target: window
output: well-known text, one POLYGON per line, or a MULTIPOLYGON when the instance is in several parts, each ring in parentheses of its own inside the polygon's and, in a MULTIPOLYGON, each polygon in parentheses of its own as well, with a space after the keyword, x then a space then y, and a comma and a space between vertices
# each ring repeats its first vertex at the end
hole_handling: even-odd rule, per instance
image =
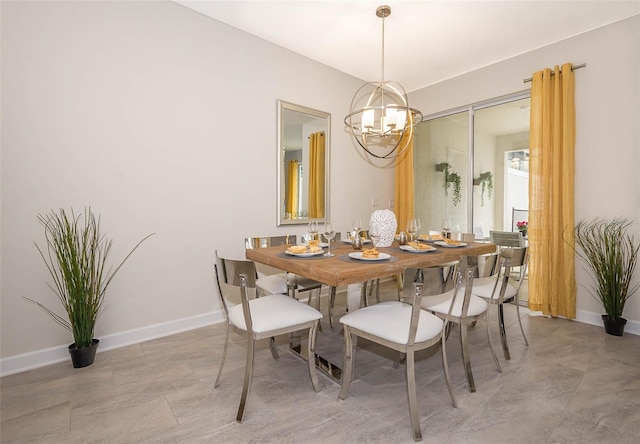
POLYGON ((421 219, 423 230, 440 230, 443 219, 450 219, 454 232, 474 232, 479 237, 488 237, 490 230, 511 230, 513 208, 528 209, 528 152, 529 130, 529 95, 527 93, 478 104, 429 117, 416 126, 414 163, 415 173, 415 215, 421 219))

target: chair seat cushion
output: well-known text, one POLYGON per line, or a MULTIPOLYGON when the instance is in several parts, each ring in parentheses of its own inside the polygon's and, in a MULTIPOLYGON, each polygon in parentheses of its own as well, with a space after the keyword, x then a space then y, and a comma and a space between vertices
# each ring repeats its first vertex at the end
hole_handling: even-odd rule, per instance
MULTIPOLYGON (((340 319, 341 323, 392 342, 404 345, 408 343, 412 306, 398 301, 390 301, 377 304, 351 312, 340 319)), ((421 309, 415 342, 423 342, 434 338, 442 331, 443 321, 436 316, 421 309)))
MULTIPOLYGON (((477 279, 474 279, 474 282, 472 292, 475 295, 485 299, 491 299, 494 290, 495 284, 495 278, 481 278, 477 279)), ((517 290, 513 285, 507 285, 505 292, 505 301, 516 296, 517 290)), ((496 289, 496 294, 493 296, 496 301, 498 299, 501 288, 502 283, 500 283, 496 289)))
MULTIPOLYGON (((449 311, 452 299, 454 294, 454 289, 440 295, 422 297, 421 303, 423 309, 446 315, 449 311)), ((472 294, 470 298, 467 314, 469 316, 477 316, 485 312, 488 306, 487 302, 481 298, 472 294)), ((451 313, 455 317, 460 317, 462 314, 462 306, 464 298, 464 293, 465 289, 462 286, 460 289, 451 313)))
MULTIPOLYGON (((311 321, 317 320, 322 318, 322 314, 314 308, 306 304, 301 303, 287 296, 279 294, 274 294, 253 299, 249 301, 253 331, 259 333, 285 328, 311 321)), ((241 304, 239 304, 229 310, 229 321, 236 327, 246 331, 247 329, 241 304)))

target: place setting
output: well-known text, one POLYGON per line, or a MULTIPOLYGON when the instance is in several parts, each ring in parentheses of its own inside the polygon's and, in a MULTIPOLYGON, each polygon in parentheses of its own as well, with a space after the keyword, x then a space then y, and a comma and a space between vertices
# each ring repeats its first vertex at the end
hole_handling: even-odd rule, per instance
MULTIPOLYGON (((361 251, 354 251, 338 257, 341 261, 352 262, 372 263, 379 262, 391 262, 398 259, 389 254, 378 250, 379 243, 382 233, 382 229, 377 223, 371 223, 369 229, 369 234, 371 247, 367 247, 363 246, 361 251)), ((359 235, 360 227, 355 227, 358 223, 354 219, 354 238, 359 235)))
POLYGON ((309 221, 308 228, 309 237, 305 244, 287 246, 283 253, 278 253, 277 256, 290 259, 294 258, 313 259, 319 259, 332 257, 336 255, 331 250, 331 241, 336 234, 333 222, 329 221, 325 222, 323 227, 322 236, 329 242, 321 242, 319 235, 319 224, 317 220, 313 219, 309 221))

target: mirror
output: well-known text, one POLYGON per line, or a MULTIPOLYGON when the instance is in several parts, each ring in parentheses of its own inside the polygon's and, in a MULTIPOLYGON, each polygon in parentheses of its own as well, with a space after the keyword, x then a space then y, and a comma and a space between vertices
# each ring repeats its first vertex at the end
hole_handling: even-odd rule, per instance
POLYGON ((330 114, 306 107, 279 100, 278 105, 278 225, 306 224, 310 218, 323 220, 328 218, 329 149, 330 145, 330 114))

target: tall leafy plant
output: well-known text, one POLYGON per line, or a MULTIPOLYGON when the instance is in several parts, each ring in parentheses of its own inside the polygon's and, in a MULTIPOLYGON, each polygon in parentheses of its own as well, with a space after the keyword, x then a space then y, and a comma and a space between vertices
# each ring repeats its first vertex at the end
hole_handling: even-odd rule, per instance
POLYGON ((142 239, 115 268, 106 268, 113 241, 100 232, 100 218, 95 216, 90 208, 86 208, 83 215, 75 215, 73 208, 69 214, 63 209, 38 216, 38 221, 43 225, 47 247, 43 250, 36 242, 35 244, 49 272, 53 282, 47 284, 56 294, 67 314, 66 318, 39 302, 29 298, 23 298, 41 307, 56 323, 72 332, 76 348, 82 348, 90 346, 94 337, 95 324, 105 308, 104 301, 105 293, 112 280, 129 257, 151 234, 142 239))
POLYGON ((631 224, 630 220, 623 218, 618 218, 611 220, 596 219, 591 221, 580 221, 574 228, 574 238, 577 245, 576 252, 578 256, 585 261, 591 271, 594 284, 591 293, 602 305, 609 319, 614 320, 622 317, 623 312, 626 301, 639 289, 640 283, 633 283, 633 277, 640 250, 640 245, 635 243, 634 237, 628 234, 627 230, 631 224))

